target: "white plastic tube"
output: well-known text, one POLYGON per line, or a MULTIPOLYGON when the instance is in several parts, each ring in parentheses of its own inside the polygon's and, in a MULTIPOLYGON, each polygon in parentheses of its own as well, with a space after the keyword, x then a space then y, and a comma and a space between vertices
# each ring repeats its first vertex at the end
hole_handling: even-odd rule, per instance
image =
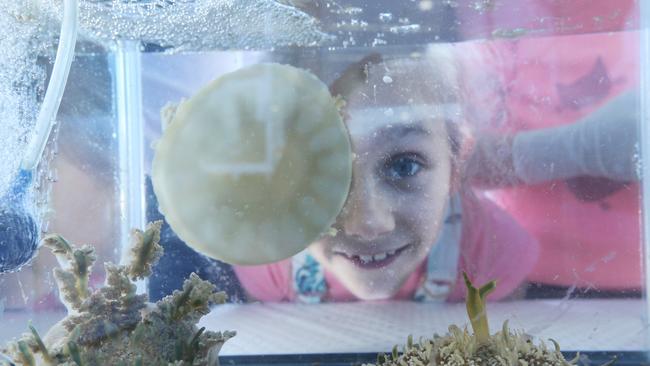
POLYGON ((30 142, 26 154, 21 163, 21 170, 33 170, 39 162, 55 121, 67 80, 74 53, 77 36, 78 18, 78 5, 77 0, 64 0, 64 11, 58 47, 52 73, 41 108, 38 115, 35 127, 35 133, 30 142))

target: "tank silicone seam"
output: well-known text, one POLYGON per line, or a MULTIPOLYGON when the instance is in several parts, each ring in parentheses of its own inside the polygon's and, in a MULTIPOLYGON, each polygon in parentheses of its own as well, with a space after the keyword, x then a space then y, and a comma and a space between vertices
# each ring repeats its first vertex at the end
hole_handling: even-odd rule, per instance
MULTIPOLYGON (((650 93, 648 89, 650 86, 650 73, 648 69, 650 65, 650 4, 646 1, 639 2, 641 33, 639 46, 640 50, 640 120, 639 122, 640 134, 641 171, 642 205, 643 244, 642 253, 645 281, 644 285, 645 289, 645 322, 650 321, 650 304, 648 301, 648 296, 650 289, 650 252, 650 180, 650 164, 644 163, 650 154, 650 93)), ((646 330, 645 337, 645 346, 646 350, 650 349, 650 343, 649 334, 646 330)))
MULTIPOLYGON (((130 228, 144 229, 146 220, 145 216, 144 171, 142 93, 142 85, 140 41, 118 41, 115 57, 115 90, 118 124, 119 187, 121 217, 120 264, 127 263, 130 250, 130 228)), ((146 284, 144 280, 136 282, 138 293, 146 293, 146 284)))

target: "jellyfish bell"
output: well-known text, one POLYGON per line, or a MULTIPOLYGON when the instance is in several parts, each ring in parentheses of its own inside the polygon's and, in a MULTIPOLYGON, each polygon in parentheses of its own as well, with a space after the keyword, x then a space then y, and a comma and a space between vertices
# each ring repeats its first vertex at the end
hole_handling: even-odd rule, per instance
POLYGON ((221 76, 189 99, 180 103, 169 115, 169 121, 161 139, 157 142, 152 171, 152 179, 160 210, 174 231, 191 247, 201 253, 230 263, 248 265, 275 262, 289 257, 301 251, 330 229, 347 198, 352 174, 352 158, 350 141, 335 100, 330 94, 326 85, 309 72, 288 65, 272 64, 258 64, 221 76))

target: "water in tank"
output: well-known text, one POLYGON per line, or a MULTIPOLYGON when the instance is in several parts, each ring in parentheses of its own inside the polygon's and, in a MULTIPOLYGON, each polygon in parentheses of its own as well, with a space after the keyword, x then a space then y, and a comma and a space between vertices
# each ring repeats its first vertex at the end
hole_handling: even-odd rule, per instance
POLYGON ((647 124, 650 7, 644 1, 386 0, 38 0, 17 2, 1 0, 0 13, 0 138, 0 365, 354 365, 633 365, 650 364, 648 324, 648 195, 643 158, 650 145, 647 124))

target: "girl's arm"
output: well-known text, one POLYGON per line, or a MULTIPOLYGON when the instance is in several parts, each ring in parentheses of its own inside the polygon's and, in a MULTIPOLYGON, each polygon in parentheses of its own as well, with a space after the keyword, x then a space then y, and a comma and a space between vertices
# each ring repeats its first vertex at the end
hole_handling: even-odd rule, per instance
POLYGON ((615 98, 602 107, 573 124, 521 132, 507 136, 489 135, 480 137, 466 171, 470 181, 491 189, 519 184, 536 184, 553 180, 574 178, 580 176, 602 177, 620 181, 635 181, 639 179, 638 164, 638 127, 639 109, 638 94, 634 92, 627 92, 615 98))

